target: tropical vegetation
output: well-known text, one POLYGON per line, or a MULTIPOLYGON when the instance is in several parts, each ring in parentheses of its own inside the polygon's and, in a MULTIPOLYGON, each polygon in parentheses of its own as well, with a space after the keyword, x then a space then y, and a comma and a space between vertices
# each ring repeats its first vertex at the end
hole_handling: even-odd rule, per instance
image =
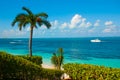
MULTIPOLYGON (((64 70, 63 71, 54 69, 47 69, 43 68, 39 65, 41 65, 41 57, 35 57, 33 56, 29 58, 29 57, 17 56, 9 54, 5 52, 0 51, 0 80, 60 80, 60 78, 63 73, 67 73, 70 77, 73 80, 120 80, 120 69, 116 68, 105 67, 103 66, 99 66, 87 64, 82 64, 72 63, 64 64, 63 66, 64 70), (31 58, 33 57, 35 58, 31 59, 30 58, 31 58)), ((61 51, 62 53, 62 49, 60 49, 61 51)))
POLYGON ((71 63, 67 63, 69 64, 65 64, 63 67, 66 74, 67 73, 70 77, 72 80, 120 80, 120 69, 107 67, 101 66, 92 65, 88 64, 83 64, 71 63))
POLYGON ((27 56, 18 56, 28 60, 29 61, 30 61, 40 66, 41 66, 42 62, 42 57, 40 56, 31 56, 33 57, 27 56))
POLYGON ((56 68, 56 69, 60 70, 61 68, 61 64, 62 66, 64 57, 63 55, 63 49, 61 48, 59 48, 55 54, 54 52, 51 58, 52 65, 53 64, 56 68))
MULTIPOLYGON (((36 64, 36 61, 35 62, 34 64, 33 61, 29 60, 26 59, 21 57, 12 55, 5 52, 0 51, 0 80, 60 80, 60 78, 63 73, 63 71, 51 69, 45 69, 40 66, 36 64)), ((38 60, 39 59, 35 59, 33 60, 38 60)))
POLYGON ((33 32, 34 28, 38 28, 39 25, 40 27, 44 24, 48 29, 52 26, 51 25, 49 21, 47 21, 48 15, 45 13, 43 13, 33 14, 32 11, 31 11, 27 8, 25 7, 21 8, 27 12, 27 14, 25 13, 21 13, 16 16, 12 23, 12 27, 13 26, 17 23, 20 31, 23 30, 21 29, 27 27, 25 26, 29 24, 30 26, 30 31, 29 46, 29 55, 32 56, 32 42, 33 32))

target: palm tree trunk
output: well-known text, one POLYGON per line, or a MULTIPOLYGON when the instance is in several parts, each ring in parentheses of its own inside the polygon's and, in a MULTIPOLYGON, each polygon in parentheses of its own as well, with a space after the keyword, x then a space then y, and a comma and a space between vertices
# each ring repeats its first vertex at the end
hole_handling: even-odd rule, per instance
POLYGON ((30 32, 29 45, 29 55, 31 58, 32 54, 32 41, 33 31, 33 27, 30 27, 30 32))

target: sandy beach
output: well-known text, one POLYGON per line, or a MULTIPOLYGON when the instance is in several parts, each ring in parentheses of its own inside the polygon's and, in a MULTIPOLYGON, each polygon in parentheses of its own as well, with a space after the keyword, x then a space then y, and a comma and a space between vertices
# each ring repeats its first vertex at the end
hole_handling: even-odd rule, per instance
POLYGON ((44 68, 50 69, 54 69, 56 68, 52 65, 42 64, 43 69, 44 68))
MULTIPOLYGON (((42 67, 48 69, 54 69, 56 68, 52 65, 42 64, 42 67)), ((65 73, 61 75, 61 79, 71 79, 68 74, 65 73)), ((64 69, 62 68, 61 68, 62 70, 64 69)))

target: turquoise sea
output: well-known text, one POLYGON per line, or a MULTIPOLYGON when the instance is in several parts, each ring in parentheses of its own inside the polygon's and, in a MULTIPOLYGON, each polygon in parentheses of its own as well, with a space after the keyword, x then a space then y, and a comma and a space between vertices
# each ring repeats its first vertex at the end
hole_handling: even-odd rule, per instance
MULTIPOLYGON (((51 65, 50 59, 53 53, 57 51, 58 48, 62 47, 64 50, 64 63, 73 63, 90 64, 101 65, 110 67, 119 68, 120 68, 120 37, 99 37, 98 40, 99 38, 102 42, 97 43, 93 42, 95 43, 90 42, 90 40, 95 39, 97 38, 94 37, 90 37, 86 38, 33 38, 33 55, 43 56, 43 63, 49 65, 51 65)), ((26 38, 6 38, 2 39, 1 37, 0 42, 0 51, 5 51, 11 53, 9 54, 18 55, 27 55, 29 51, 28 50, 28 39, 26 38)))

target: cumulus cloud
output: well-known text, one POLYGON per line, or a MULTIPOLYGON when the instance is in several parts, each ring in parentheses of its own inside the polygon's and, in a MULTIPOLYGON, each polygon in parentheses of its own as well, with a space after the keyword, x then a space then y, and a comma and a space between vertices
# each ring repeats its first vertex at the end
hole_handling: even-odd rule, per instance
POLYGON ((100 26, 99 21, 100 23, 100 20, 96 20, 95 24, 94 22, 94 27, 96 27, 100 26))
POLYGON ((71 20, 71 22, 69 26, 71 29, 75 27, 81 22, 82 18, 82 16, 78 14, 77 14, 74 16, 73 17, 71 20))
POLYGON ((105 26, 108 26, 113 25, 113 22, 111 21, 106 21, 105 24, 105 26))
POLYGON ((69 22, 65 22, 61 23, 56 20, 51 22, 52 26, 51 29, 67 29, 65 28, 70 29, 72 29, 70 30, 77 28, 75 29, 82 28, 87 28, 93 25, 92 24, 92 23, 86 20, 87 19, 78 14, 75 14, 69 22))
POLYGON ((58 20, 54 20, 56 21, 52 21, 51 24, 52 25, 51 29, 56 29, 57 28, 59 24, 58 20))
POLYGON ((100 20, 99 19, 97 20, 96 21, 93 25, 93 27, 89 28, 88 32, 91 33, 97 32, 96 31, 98 28, 101 29, 97 26, 100 26, 100 20))
POLYGON ((82 27, 87 28, 93 25, 91 23, 86 21, 86 18, 85 18, 78 14, 75 14, 71 20, 71 22, 69 24, 69 28, 72 29, 76 27, 82 27))
POLYGON ((67 27, 68 25, 66 22, 62 24, 61 25, 62 30, 63 29, 67 27))
POLYGON ((85 23, 87 22, 83 21, 82 22, 80 25, 80 27, 84 27, 87 28, 93 25, 89 22, 85 23))
POLYGON ((112 24, 108 26, 106 26, 106 28, 101 32, 105 33, 116 32, 117 32, 116 25, 112 25, 112 24))
POLYGON ((105 30, 104 28, 102 32, 105 33, 117 32, 119 30, 116 29, 116 25, 114 25, 112 21, 106 21, 105 24, 106 28, 105 26, 105 30))
POLYGON ((58 21, 56 20, 53 22, 52 23, 53 26, 57 26, 58 25, 58 21))

